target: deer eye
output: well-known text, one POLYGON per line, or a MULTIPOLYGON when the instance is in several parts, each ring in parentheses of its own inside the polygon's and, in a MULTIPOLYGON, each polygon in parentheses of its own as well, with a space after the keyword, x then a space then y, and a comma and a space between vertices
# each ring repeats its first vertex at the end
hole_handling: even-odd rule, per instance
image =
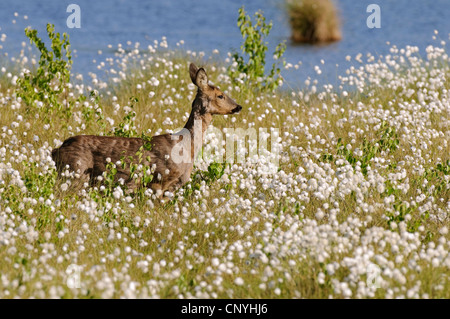
POLYGON ((219 99, 223 99, 225 97, 223 95, 219 95, 218 97, 219 99))

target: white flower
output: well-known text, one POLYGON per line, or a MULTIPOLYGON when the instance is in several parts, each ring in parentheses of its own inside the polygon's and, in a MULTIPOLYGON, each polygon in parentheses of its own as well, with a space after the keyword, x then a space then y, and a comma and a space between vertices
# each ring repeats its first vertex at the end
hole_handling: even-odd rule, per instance
POLYGON ((220 263, 219 259, 215 257, 216 258, 212 258, 211 262, 214 267, 218 267, 220 263))
POLYGON ((234 283, 239 286, 240 286, 244 284, 244 280, 240 277, 236 277, 238 278, 235 278, 234 283))

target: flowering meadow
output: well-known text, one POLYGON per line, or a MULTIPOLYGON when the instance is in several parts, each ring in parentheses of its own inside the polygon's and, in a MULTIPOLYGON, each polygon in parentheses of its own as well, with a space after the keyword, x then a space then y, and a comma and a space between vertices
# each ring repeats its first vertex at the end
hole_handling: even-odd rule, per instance
MULTIPOLYGON (((245 89, 246 74, 232 80, 229 70, 236 67, 230 54, 218 51, 198 52, 184 50, 182 41, 170 49, 166 39, 156 40, 146 47, 137 42, 110 47, 116 51, 114 58, 99 56, 89 76, 71 75, 58 66, 57 61, 68 61, 68 55, 48 49, 46 61, 25 40, 20 55, 3 57, 0 73, 0 298, 450 298, 450 215, 450 60, 440 34, 436 34, 434 44, 422 51, 412 46, 401 48, 391 45, 390 53, 384 56, 362 55, 347 58, 354 63, 339 79, 339 85, 319 85, 317 79, 308 79, 299 90, 286 83, 280 88, 268 91, 245 89), (104 185, 93 187, 80 184, 70 171, 59 179, 50 153, 68 137, 82 134, 136 136, 174 132, 183 127, 188 118, 196 90, 189 77, 189 62, 205 67, 211 81, 244 106, 240 114, 214 117, 189 183, 161 202, 150 190, 142 189, 130 194, 123 185, 111 183, 106 173, 104 185), (225 152, 227 142, 238 129, 265 129, 268 141, 267 154, 260 152, 239 160, 225 152), (277 168, 272 167, 271 155, 277 157, 277 168), (272 141, 280 147, 270 155, 272 141), (269 134, 275 129, 279 131, 279 136, 269 134), (211 153, 222 156, 201 156, 211 153)), ((286 63, 281 71, 302 72, 303 65, 286 63)), ((248 143, 236 152, 250 154, 248 143)), ((67 44, 63 38, 53 48, 67 44)), ((37 47, 40 41, 30 33, 37 47)), ((45 30, 39 30, 39 36, 45 37, 45 30)), ((321 66, 315 68, 319 79, 321 66)))

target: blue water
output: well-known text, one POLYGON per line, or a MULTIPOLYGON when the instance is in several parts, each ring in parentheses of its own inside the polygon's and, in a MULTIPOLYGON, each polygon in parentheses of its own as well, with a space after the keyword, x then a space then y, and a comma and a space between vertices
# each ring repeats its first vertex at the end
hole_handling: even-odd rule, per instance
POLYGON ((218 49, 222 58, 226 58, 228 51, 239 48, 242 39, 236 23, 239 8, 244 2, 247 12, 252 14, 259 9, 263 10, 266 18, 273 21, 274 26, 268 39, 270 52, 281 41, 286 40, 288 45, 285 55, 286 61, 295 64, 301 61, 303 66, 298 70, 286 71, 284 75, 290 87, 299 88, 308 76, 327 82, 336 83, 337 74, 342 74, 351 62, 347 62, 345 58, 348 54, 353 57, 359 53, 371 53, 376 56, 388 54, 389 48, 387 41, 400 47, 411 45, 419 46, 422 56, 427 45, 432 44, 439 45, 440 39, 448 41, 450 30, 450 0, 342 0, 336 1, 341 15, 343 40, 332 44, 319 46, 301 45, 293 45, 289 40, 290 30, 282 0, 217 1, 209 0, 190 1, 186 0, 114 0, 108 1, 94 0, 49 0, 45 1, 27 0, 0 0, 0 34, 5 33, 7 37, 0 52, 0 59, 5 59, 4 52, 12 56, 20 50, 22 41, 27 41, 23 29, 29 25, 39 30, 41 35, 45 36, 45 27, 48 22, 54 23, 58 32, 67 32, 70 36, 72 47, 76 52, 73 71, 79 73, 97 72, 96 65, 91 60, 99 61, 113 55, 113 50, 107 48, 110 43, 114 48, 119 42, 125 46, 127 41, 139 42, 143 48, 164 36, 168 39, 169 47, 175 48, 175 43, 181 40, 185 41, 184 48, 204 52, 209 56, 213 49, 218 49), (366 20, 370 13, 365 12, 370 3, 377 3, 381 9, 381 29, 369 29, 366 24, 366 20), (81 29, 71 29, 67 27, 66 20, 70 13, 65 12, 70 3, 78 4, 81 9, 81 29), (323 72, 319 77, 314 71, 314 65, 319 65, 323 72), (434 30, 439 30, 438 41, 433 41, 434 30), (99 49, 103 51, 102 56, 98 56, 99 49), (324 66, 319 62, 324 59, 324 66))

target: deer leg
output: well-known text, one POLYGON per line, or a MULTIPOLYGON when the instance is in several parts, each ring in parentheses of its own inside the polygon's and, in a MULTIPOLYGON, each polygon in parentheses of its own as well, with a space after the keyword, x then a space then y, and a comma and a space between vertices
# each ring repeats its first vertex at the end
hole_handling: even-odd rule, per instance
POLYGON ((182 186, 183 186, 183 183, 181 179, 179 179, 175 181, 168 187, 167 191, 172 192, 176 191, 178 189, 182 186))
POLYGON ((175 180, 168 185, 166 185, 166 188, 164 192, 167 191, 173 193, 185 184, 181 178, 180 178, 176 180, 175 180))
POLYGON ((176 189, 176 186, 178 182, 178 180, 173 180, 173 181, 162 183, 154 183, 150 186, 156 195, 157 198, 160 199, 164 198, 168 198, 165 194, 166 191, 170 191, 171 192, 176 189))
POLYGON ((90 169, 86 169, 86 167, 80 163, 77 163, 77 165, 72 165, 68 164, 64 167, 70 167, 66 170, 62 168, 61 169, 59 173, 59 176, 61 176, 61 173, 65 171, 71 173, 67 176, 65 176, 65 178, 69 178, 73 180, 73 182, 77 185, 84 186, 85 183, 92 185, 91 171, 90 169))
POLYGON ((160 183, 152 183, 150 186, 157 198, 160 199, 162 198, 164 191, 163 193, 162 184, 160 183))

